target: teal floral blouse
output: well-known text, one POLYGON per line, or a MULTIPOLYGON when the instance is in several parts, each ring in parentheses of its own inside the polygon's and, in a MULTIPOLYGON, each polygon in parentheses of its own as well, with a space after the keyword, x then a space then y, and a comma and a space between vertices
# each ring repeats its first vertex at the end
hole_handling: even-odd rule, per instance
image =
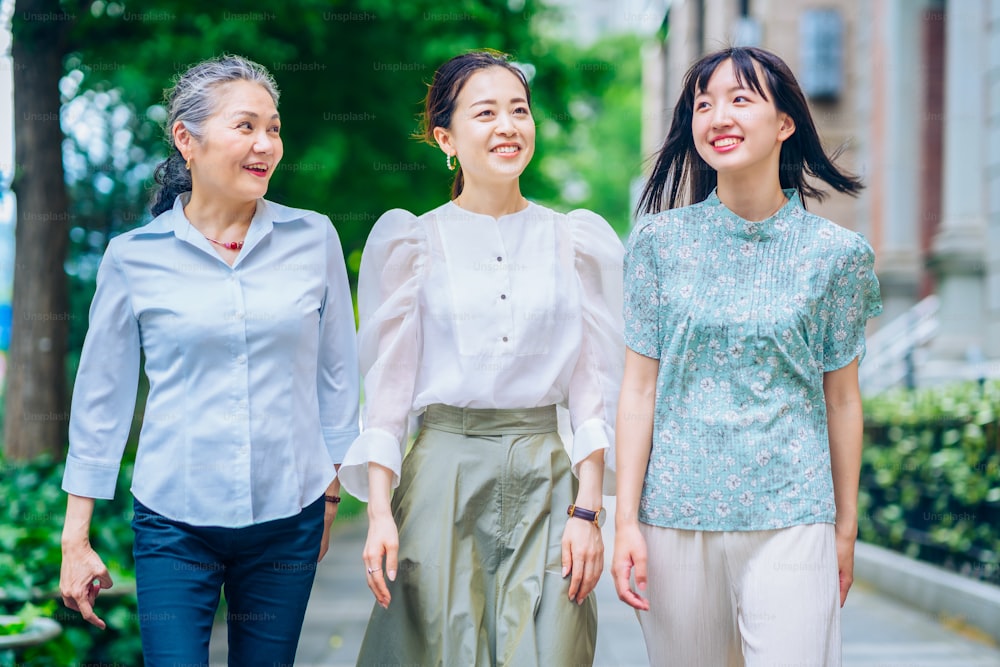
POLYGON ((652 449, 644 481, 639 519, 654 526, 697 530, 760 530, 834 521, 835 510, 822 375, 864 357, 864 327, 882 308, 872 249, 862 236, 805 211, 795 190, 788 189, 788 203, 766 221, 748 222, 726 208, 714 192, 702 203, 643 217, 630 236, 625 259, 625 339, 629 349, 659 361, 652 449))

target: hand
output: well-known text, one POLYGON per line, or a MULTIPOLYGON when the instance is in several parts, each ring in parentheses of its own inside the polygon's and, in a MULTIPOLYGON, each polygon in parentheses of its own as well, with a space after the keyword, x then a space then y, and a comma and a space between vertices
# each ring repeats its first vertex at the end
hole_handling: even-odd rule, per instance
POLYGON ((388 608, 391 598, 385 579, 386 575, 390 581, 395 581, 398 564, 398 529, 391 514, 385 513, 369 517, 369 527, 367 539, 363 552, 363 561, 368 572, 367 582, 377 601, 384 608, 388 608))
POLYGON ((339 503, 333 503, 328 501, 324 501, 325 505, 324 524, 324 528, 321 542, 321 546, 318 557, 317 562, 321 562, 328 551, 329 547, 330 535, 331 527, 335 520, 339 509, 339 503))
POLYGON ((571 576, 569 588, 569 599, 581 606, 585 599, 594 589, 602 573, 604 564, 604 549, 601 529, 592 523, 579 518, 569 517, 565 526, 562 541, 562 577, 571 576))
POLYGON ((647 547, 637 523, 621 526, 616 526, 615 543, 611 570, 614 584, 620 600, 638 610, 649 611, 649 601, 630 586, 630 575, 634 567, 636 586, 639 591, 645 591, 647 583, 647 547))
POLYGON ((71 546, 63 545, 60 578, 60 592, 65 606, 72 610, 80 612, 83 619, 101 629, 106 629, 106 623, 94 613, 93 606, 100 590, 112 588, 113 583, 109 573, 98 554, 92 548, 87 540, 71 546))
POLYGON ((854 579, 854 554, 856 539, 856 530, 852 532, 838 530, 835 537, 838 564, 840 599, 840 604, 843 608, 854 579))

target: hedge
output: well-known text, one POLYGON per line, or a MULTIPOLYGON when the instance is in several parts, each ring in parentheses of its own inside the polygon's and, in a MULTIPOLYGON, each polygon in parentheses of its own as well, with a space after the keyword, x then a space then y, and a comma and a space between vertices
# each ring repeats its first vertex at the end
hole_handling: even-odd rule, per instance
POLYGON ((1000 586, 1000 403, 1000 381, 985 383, 966 383, 914 390, 895 390, 865 399, 865 444, 862 460, 859 525, 861 539, 1000 586))
MULTIPOLYGON (((46 459, 24 462, 8 462, 0 458, 0 498, 4 499, 0 517, 0 614, 41 613, 58 621, 64 627, 61 636, 41 646, 17 650, 0 650, 0 667, 31 665, 35 667, 70 667, 82 664, 139 666, 143 664, 135 595, 134 564, 132 557, 132 498, 129 488, 131 464, 124 464, 114 501, 96 501, 90 541, 111 572, 115 587, 100 594, 96 606, 97 614, 106 621, 108 628, 102 631, 82 621, 78 613, 65 609, 58 594, 61 553, 60 540, 67 496, 60 488, 64 465, 46 459)), ((363 505, 355 499, 345 495, 337 519, 346 519, 360 513, 363 505)), ((0 625, 0 634, 11 634, 17 625, 7 629, 0 625)))

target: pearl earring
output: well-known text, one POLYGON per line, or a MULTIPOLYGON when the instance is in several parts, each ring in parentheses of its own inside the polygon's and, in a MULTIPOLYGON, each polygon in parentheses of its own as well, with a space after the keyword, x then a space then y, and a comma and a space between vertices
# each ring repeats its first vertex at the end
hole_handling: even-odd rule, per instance
POLYGON ((455 156, 446 153, 446 165, 450 171, 454 171, 456 167, 457 160, 455 160, 455 156))

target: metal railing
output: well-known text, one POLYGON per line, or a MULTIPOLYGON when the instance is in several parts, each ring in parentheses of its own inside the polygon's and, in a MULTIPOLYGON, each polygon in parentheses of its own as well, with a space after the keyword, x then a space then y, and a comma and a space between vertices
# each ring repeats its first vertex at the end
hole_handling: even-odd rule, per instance
POLYGON ((893 320, 883 326, 867 339, 867 350, 864 362, 859 369, 859 381, 863 394, 877 393, 900 384, 910 387, 916 386, 916 369, 920 361, 921 348, 933 338, 938 329, 939 298, 935 295, 930 295, 893 320))

